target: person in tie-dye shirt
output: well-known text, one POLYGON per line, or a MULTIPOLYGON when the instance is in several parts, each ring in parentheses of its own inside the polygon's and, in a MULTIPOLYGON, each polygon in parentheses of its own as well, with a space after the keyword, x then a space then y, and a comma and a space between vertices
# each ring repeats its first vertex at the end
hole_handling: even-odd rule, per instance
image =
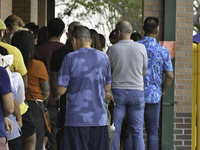
POLYGON ((90 47, 91 43, 91 37, 90 32, 88 28, 84 26, 75 26, 72 34, 73 40, 72 44, 75 51, 70 53, 66 55, 64 59, 61 67, 58 74, 58 78, 57 82, 58 86, 58 94, 61 95, 67 91, 67 101, 65 121, 63 149, 66 150, 109 150, 109 140, 107 124, 106 107, 105 92, 109 92, 111 85, 111 78, 110 63, 108 58, 106 54, 100 51, 90 47))

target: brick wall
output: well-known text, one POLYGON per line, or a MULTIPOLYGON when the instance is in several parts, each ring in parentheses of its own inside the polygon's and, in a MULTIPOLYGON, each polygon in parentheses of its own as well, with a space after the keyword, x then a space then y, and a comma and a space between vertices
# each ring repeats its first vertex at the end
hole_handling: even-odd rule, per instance
POLYGON ((47 24, 47 0, 14 0, 13 3, 12 12, 20 17, 26 23, 30 22, 34 22, 40 26, 41 27, 47 24))
POLYGON ((143 0, 143 21, 146 17, 151 16, 158 17, 160 22, 160 29, 159 34, 157 38, 158 41, 163 41, 164 35, 164 23, 163 25, 164 17, 163 19, 164 15, 164 0, 143 0))
POLYGON ((19 15, 18 16, 26 23, 31 22, 35 22, 37 25, 37 19, 38 15, 37 10, 38 12, 38 1, 36 0, 14 0, 13 3, 13 8, 12 6, 13 14, 19 15))
POLYGON ((0 18, 3 20, 5 20, 7 16, 11 15, 12 13, 12 0, 0 0, 0 18))
POLYGON ((176 25, 176 40, 178 44, 177 49, 175 63, 176 68, 175 69, 175 95, 174 100, 179 102, 174 108, 174 149, 177 150, 190 150, 191 148, 191 111, 192 89, 192 56, 193 24, 193 0, 177 0, 177 4, 176 25))
POLYGON ((12 11, 13 9, 13 14, 14 14, 20 17, 23 21, 27 23, 28 22, 30 21, 30 1, 28 0, 29 1, 21 0, 17 0, 13 1, 13 6, 12 11))
POLYGON ((47 25, 47 0, 38 0, 38 23, 39 27, 41 27, 47 25))

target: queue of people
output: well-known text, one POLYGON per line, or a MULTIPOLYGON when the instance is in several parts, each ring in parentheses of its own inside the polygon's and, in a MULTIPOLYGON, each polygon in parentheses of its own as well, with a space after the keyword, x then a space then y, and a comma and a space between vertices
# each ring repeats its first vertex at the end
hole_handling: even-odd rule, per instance
POLYGON ((147 150, 158 150, 158 136, 160 104, 161 98, 172 83, 173 77, 173 69, 169 53, 167 49, 157 43, 156 38, 159 31, 159 20, 155 17, 147 17, 143 24, 144 36, 136 32, 133 32, 133 26, 127 21, 121 21, 116 24, 116 28, 111 32, 109 38, 112 45, 106 50, 106 41, 105 37, 94 29, 90 29, 77 21, 70 23, 66 32, 67 40, 65 44, 61 43, 60 40, 65 28, 65 24, 60 18, 54 18, 50 20, 46 26, 39 28, 39 26, 32 22, 25 25, 21 18, 15 15, 11 15, 6 18, 4 22, 0 19, 0 110, 1 125, 0 128, 0 150, 113 150, 144 150, 145 146, 143 136, 143 123, 145 123, 145 127, 147 134, 147 150), (45 123, 42 112, 46 109, 49 111, 49 115, 51 124, 51 131, 50 133, 45 130, 45 123), (114 103, 114 108, 109 106, 110 102, 114 103), (165 79, 163 82, 163 74, 165 74, 165 79))

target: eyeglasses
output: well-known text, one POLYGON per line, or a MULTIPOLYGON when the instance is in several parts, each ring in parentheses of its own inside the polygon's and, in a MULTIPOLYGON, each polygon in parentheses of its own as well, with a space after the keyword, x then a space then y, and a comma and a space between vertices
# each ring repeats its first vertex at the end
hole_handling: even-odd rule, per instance
POLYGON ((122 30, 120 29, 115 29, 117 33, 118 31, 122 32, 122 30))

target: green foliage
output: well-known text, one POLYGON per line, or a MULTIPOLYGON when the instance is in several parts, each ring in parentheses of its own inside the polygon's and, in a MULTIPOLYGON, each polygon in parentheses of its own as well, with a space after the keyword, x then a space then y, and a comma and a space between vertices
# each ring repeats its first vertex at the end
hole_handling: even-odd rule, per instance
POLYGON ((72 15, 76 18, 80 20, 82 19, 92 23, 96 25, 93 25, 98 28, 101 26, 106 24, 109 31, 113 30, 117 22, 121 20, 126 20, 130 22, 133 26, 133 30, 139 31, 140 32, 141 31, 142 19, 142 1, 140 0, 70 0, 57 0, 57 6, 61 5, 65 5, 65 10, 61 14, 60 12, 58 16, 62 18, 66 16, 72 16, 72 15), (94 20, 90 20, 96 15, 98 17, 94 20), (78 13, 74 13, 78 11, 78 13), (104 20, 106 21, 101 21, 104 20))
POLYGON ((200 1, 198 0, 194 0, 193 5, 194 14, 193 19, 193 29, 196 33, 200 32, 200 1))

